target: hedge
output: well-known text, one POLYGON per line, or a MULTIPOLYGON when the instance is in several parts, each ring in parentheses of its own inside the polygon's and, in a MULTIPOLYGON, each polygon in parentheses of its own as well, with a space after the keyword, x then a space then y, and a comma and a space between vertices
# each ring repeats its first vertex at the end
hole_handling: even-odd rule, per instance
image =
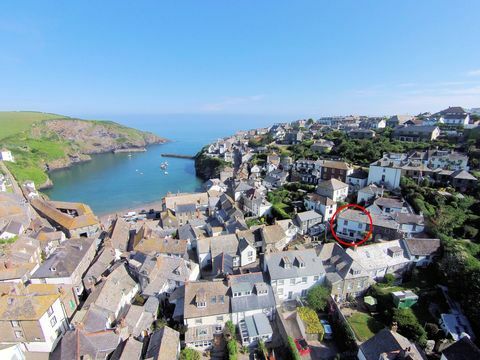
POLYGON ((306 307, 298 307, 297 311, 302 321, 305 323, 306 333, 311 334, 318 334, 319 341, 322 341, 324 336, 324 328, 319 319, 317 313, 313 309, 306 307))
POLYGON ((292 337, 289 336, 288 339, 288 345, 290 352, 292 360, 301 360, 301 357, 299 353, 295 343, 292 337))

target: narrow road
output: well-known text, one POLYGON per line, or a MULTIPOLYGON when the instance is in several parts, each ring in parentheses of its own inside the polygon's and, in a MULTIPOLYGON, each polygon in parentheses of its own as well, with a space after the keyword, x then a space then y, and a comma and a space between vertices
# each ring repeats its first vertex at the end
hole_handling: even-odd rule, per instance
POLYGON ((0 160, 0 167, 2 171, 9 179, 13 189, 14 193, 23 197, 24 196, 23 193, 16 180, 11 173, 2 160, 1 162, 0 160))

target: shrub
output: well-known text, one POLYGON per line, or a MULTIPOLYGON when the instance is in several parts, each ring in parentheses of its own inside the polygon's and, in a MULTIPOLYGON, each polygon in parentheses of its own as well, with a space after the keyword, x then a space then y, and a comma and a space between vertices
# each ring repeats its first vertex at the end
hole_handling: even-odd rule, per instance
POLYGON ((316 311, 323 311, 326 307, 328 303, 328 299, 330 295, 330 289, 324 286, 320 285, 316 285, 311 288, 307 294, 307 299, 308 305, 316 311))
POLYGON ((332 324, 334 333, 337 340, 338 338, 337 344, 342 351, 357 351, 357 345, 355 336, 348 324, 337 318, 332 324))
POLYGON ((386 274, 384 277, 384 284, 385 282, 388 286, 392 286, 394 284, 395 280, 395 278, 393 274, 386 274))
POLYGON ((232 339, 227 342, 227 348, 229 356, 232 355, 236 355, 238 352, 238 348, 236 340, 232 339))
POLYGON ((225 325, 226 330, 227 334, 235 338, 236 334, 236 328, 232 321, 230 320, 228 320, 225 325))
POLYGON ((426 344, 427 333, 421 325, 411 309, 394 309, 392 321, 397 323, 399 332, 406 337, 415 341, 422 345, 426 344))
POLYGON ((188 347, 181 350, 180 356, 180 360, 200 360, 201 357, 200 352, 196 351, 195 349, 189 348, 188 347))
POLYGON ((301 307, 297 309, 299 316, 304 323, 306 328, 306 333, 311 334, 318 334, 319 341, 323 340, 324 333, 324 329, 319 319, 317 313, 313 309, 306 307, 301 307))
POLYGON ((289 336, 288 339, 288 345, 290 352, 291 358, 294 360, 301 360, 301 358, 295 343, 292 337, 289 336))

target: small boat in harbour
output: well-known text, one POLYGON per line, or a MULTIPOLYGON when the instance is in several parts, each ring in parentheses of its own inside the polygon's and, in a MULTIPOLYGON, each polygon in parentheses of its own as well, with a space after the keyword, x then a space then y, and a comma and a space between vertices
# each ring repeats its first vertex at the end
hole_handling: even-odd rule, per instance
POLYGON ((165 170, 164 175, 168 175, 168 172, 166 171, 165 170))

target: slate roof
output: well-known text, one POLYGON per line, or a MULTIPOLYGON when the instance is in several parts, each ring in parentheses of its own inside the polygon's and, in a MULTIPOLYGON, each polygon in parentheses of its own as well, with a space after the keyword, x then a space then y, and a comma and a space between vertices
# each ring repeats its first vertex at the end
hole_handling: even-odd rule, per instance
POLYGON ((424 223, 424 217, 421 215, 414 214, 408 213, 396 213, 392 214, 392 217, 397 223, 402 224, 410 224, 423 225, 424 223))
POLYGON ((334 178, 329 179, 331 180, 322 181, 319 183, 317 189, 319 190, 323 189, 324 190, 331 190, 333 191, 341 189, 348 187, 348 184, 334 178))
POLYGON ((369 276, 365 269, 357 262, 337 243, 328 243, 321 245, 318 255, 322 262, 326 272, 327 272, 327 278, 333 283, 342 279, 348 279, 352 278, 365 277, 369 276))
POLYGON ((241 312, 252 310, 272 308, 275 307, 274 295, 271 287, 264 278, 263 273, 257 272, 258 273, 253 273, 229 276, 228 279, 232 294, 236 291, 246 291, 251 290, 251 295, 236 297, 231 297, 231 309, 232 313, 241 312), (260 289, 267 290, 267 294, 259 296, 257 292, 260 289))
POLYGON ((301 212, 296 215, 299 221, 303 223, 304 222, 315 219, 322 218, 322 215, 313 210, 311 210, 307 211, 301 212))
POLYGON ((161 360, 165 359, 170 360, 177 359, 177 353, 180 345, 179 332, 167 326, 165 326, 151 334, 147 350, 145 357, 146 359, 161 360))
POLYGON ((263 240, 264 244, 274 244, 284 239, 286 235, 284 229, 278 224, 273 224, 275 225, 266 226, 261 229, 261 233, 263 240))
POLYGON ((442 352, 443 356, 448 360, 461 360, 480 359, 480 350, 469 338, 465 336, 448 347, 442 352))
POLYGON ((86 254, 92 246, 95 246, 95 240, 87 238, 81 238, 77 239, 71 239, 61 244, 39 267, 32 276, 32 278, 55 278, 70 277, 81 263, 86 254))
POLYGON ((472 180, 477 181, 478 179, 474 176, 468 172, 464 170, 456 170, 458 171, 454 171, 451 175, 451 177, 455 179, 472 180))
POLYGON ((255 337, 265 335, 269 335, 273 334, 273 330, 267 317, 264 313, 259 313, 252 316, 248 316, 244 319, 248 334, 249 337, 255 337))
POLYGON ((55 294, 39 295, 35 294, 21 295, 4 295, 0 297, 0 320, 3 321, 15 320, 20 321, 32 321, 39 320, 55 302, 60 296, 60 294, 55 294))
POLYGON ((317 194, 318 193, 310 193, 306 196, 310 201, 319 203, 325 206, 331 206, 335 204, 335 203, 331 198, 317 194))
POLYGON ((265 255, 265 259, 270 277, 272 280, 283 279, 306 276, 324 275, 325 271, 321 259, 317 256, 316 251, 312 249, 302 250, 285 251, 276 253, 272 253, 265 255), (297 259, 299 258, 304 259, 305 267, 301 268, 298 266, 297 259), (283 264, 285 260, 289 260, 292 265, 290 268, 285 268, 283 264))
POLYGON ((394 359, 403 356, 410 355, 410 360, 424 360, 418 349, 408 339, 397 333, 387 329, 382 329, 374 336, 360 345, 360 350, 364 355, 367 360, 378 360, 381 354, 386 354, 388 359, 394 359), (406 351, 406 349, 410 349, 410 351, 406 351))
POLYGON ((116 349, 121 340, 120 336, 113 330, 107 330, 89 333, 82 329, 76 328, 77 329, 67 331, 63 336, 60 343, 55 352, 60 359, 79 359, 88 357, 94 359, 101 358, 105 358, 116 349))
POLYGON ((433 254, 440 250, 441 244, 440 239, 413 238, 403 240, 409 252, 413 256, 428 256, 433 254))
POLYGON ((128 244, 130 237, 130 224, 125 221, 122 217, 117 217, 111 236, 112 245, 115 249, 119 249, 121 251, 127 251, 128 244))
POLYGON ((205 281, 187 282, 185 285, 184 310, 184 318, 193 318, 213 315, 230 313, 230 293, 226 281, 214 280, 212 281, 205 281), (206 307, 196 307, 196 298, 198 294, 206 298, 206 307), (215 297, 215 303, 211 302, 213 297, 215 297))

